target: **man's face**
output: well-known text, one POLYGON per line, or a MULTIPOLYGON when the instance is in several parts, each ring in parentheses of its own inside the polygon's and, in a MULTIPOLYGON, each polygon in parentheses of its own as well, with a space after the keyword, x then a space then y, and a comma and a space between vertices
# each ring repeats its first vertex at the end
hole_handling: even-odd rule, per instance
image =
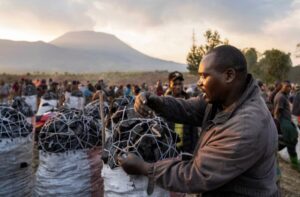
POLYGON ((199 76, 199 80, 197 84, 198 86, 204 94, 204 97, 207 102, 212 103, 217 103, 221 102, 224 98, 224 93, 226 90, 225 83, 223 82, 223 78, 222 73, 221 73, 215 69, 214 68, 214 59, 213 55, 209 55, 204 57, 199 66, 198 72, 199 76))
POLYGON ((181 93, 183 89, 183 81, 179 79, 177 79, 173 81, 170 81, 170 88, 172 89, 174 97, 175 96, 179 96, 181 93))
POLYGON ((282 91, 286 94, 289 94, 291 91, 291 84, 289 83, 283 83, 282 91))

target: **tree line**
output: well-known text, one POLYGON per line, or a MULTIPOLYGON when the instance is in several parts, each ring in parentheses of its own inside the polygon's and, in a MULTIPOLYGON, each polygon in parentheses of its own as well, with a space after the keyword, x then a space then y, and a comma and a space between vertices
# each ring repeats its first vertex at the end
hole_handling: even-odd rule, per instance
MULTIPOLYGON (((248 70, 254 77, 263 81, 267 83, 273 83, 277 80, 284 80, 288 78, 289 71, 292 69, 292 62, 290 57, 291 55, 290 53, 286 53, 278 49, 274 49, 266 50, 262 53, 251 47, 252 48, 246 48, 242 50, 246 58, 248 70)), ((204 55, 209 51, 217 46, 225 44, 229 44, 229 39, 221 39, 221 35, 216 31, 208 30, 204 33, 205 43, 198 46, 195 41, 195 35, 193 32, 193 41, 192 46, 189 51, 186 58, 187 64, 187 68, 191 74, 197 74, 199 64, 204 55)))

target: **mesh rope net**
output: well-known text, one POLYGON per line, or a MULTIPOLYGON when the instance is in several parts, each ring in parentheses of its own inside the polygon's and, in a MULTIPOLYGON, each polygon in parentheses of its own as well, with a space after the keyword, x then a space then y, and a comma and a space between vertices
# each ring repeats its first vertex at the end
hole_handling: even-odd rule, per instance
POLYGON ((26 117, 21 113, 15 109, 7 105, 0 105, 0 139, 3 138, 11 138, 25 137, 29 135, 32 131, 32 126, 31 124, 27 122, 26 117))
POLYGON ((62 108, 57 111, 55 115, 48 120, 44 125, 39 135, 38 145, 40 150, 47 152, 57 153, 81 149, 90 149, 101 145, 101 130, 102 126, 100 122, 93 117, 85 114, 82 111, 74 109, 62 108))
MULTIPOLYGON (((96 100, 91 102, 85 106, 84 111, 85 115, 90 116, 91 116, 97 119, 101 119, 100 114, 100 106, 99 99, 96 100)), ((109 112, 109 106, 107 102, 104 102, 104 109, 103 109, 105 117, 109 112)))
POLYGON ((104 156, 105 160, 111 168, 117 167, 116 157, 119 155, 129 153, 127 152, 133 153, 148 162, 155 162, 166 158, 175 157, 179 154, 176 149, 177 135, 174 131, 170 130, 168 126, 161 117, 155 116, 151 118, 142 118, 134 111, 132 101, 126 98, 122 98, 115 101, 116 102, 112 105, 117 108, 113 110, 114 112, 111 117, 111 124, 112 132, 111 137, 106 141, 105 151, 106 155, 104 156))

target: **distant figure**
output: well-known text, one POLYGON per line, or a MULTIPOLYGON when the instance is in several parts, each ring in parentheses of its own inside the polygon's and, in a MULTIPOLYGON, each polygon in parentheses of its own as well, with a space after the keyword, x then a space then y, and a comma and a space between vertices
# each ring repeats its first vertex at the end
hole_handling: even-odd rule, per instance
POLYGON ((3 104, 8 104, 8 100, 9 100, 10 89, 9 85, 2 80, 0 82, 0 103, 3 104))
MULTIPOLYGON (((168 124, 170 128, 178 134, 180 140, 177 144, 177 148, 180 152, 193 153, 195 147, 198 140, 198 128, 187 124, 182 124, 168 121, 168 124)), ((187 99, 190 97, 189 96, 183 89, 184 84, 183 83, 184 79, 182 73, 181 73, 177 71, 170 73, 168 79, 169 77, 169 87, 165 93, 165 96, 171 96, 177 98, 187 99)))
POLYGON ((118 87, 116 91, 115 96, 116 98, 123 97, 124 93, 123 85, 122 85, 118 86, 118 87))
POLYGON ((274 117, 279 121, 282 133, 283 133, 283 139, 286 144, 286 145, 289 155, 291 162, 292 168, 296 169, 299 173, 300 171, 300 165, 298 160, 298 156, 296 150, 296 146, 298 142, 298 133, 295 126, 292 122, 292 116, 291 112, 289 99, 288 96, 291 90, 291 84, 289 81, 285 81, 282 83, 282 87, 280 90, 276 95, 274 99, 274 117))
POLYGON ((296 85, 295 90, 295 92, 293 100, 292 114, 294 121, 299 128, 300 130, 300 85, 296 85))
POLYGON ((164 92, 161 80, 158 80, 156 84, 156 92, 155 90, 156 95, 161 96, 165 93, 164 92))

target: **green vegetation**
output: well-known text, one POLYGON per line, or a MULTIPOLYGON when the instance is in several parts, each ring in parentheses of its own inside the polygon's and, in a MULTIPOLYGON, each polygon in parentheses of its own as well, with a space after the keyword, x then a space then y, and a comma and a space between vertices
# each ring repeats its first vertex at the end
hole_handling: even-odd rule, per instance
POLYGON ((300 65, 297 66, 293 67, 292 67, 289 72, 288 75, 288 79, 292 81, 293 82, 300 84, 300 65))
POLYGON ((204 35, 205 39, 206 39, 206 43, 202 45, 198 46, 196 45, 195 36, 193 32, 193 43, 191 48, 189 52, 188 53, 186 61, 187 61, 187 68, 191 74, 197 74, 198 70, 198 67, 201 61, 203 56, 208 52, 214 48, 220 45, 229 43, 229 42, 226 38, 223 42, 221 39, 221 38, 220 34, 216 31, 207 30, 204 35))
POLYGON ((290 69, 293 69, 292 64, 290 56, 290 53, 286 53, 277 49, 267 50, 261 55, 259 57, 259 52, 257 52, 255 48, 247 48, 249 49, 244 49, 243 52, 246 58, 249 72, 253 74, 255 78, 258 78, 262 80, 267 83, 273 83, 277 80, 281 80, 290 79, 288 76, 290 69))

